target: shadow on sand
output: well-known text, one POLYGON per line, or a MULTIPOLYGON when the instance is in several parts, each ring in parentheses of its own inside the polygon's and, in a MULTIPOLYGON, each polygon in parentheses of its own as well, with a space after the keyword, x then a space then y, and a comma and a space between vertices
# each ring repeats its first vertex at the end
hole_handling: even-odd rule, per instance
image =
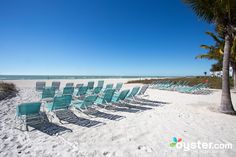
POLYGON ((42 113, 43 119, 44 117, 44 122, 37 124, 29 124, 30 127, 34 128, 34 130, 37 130, 50 136, 58 135, 68 132, 72 132, 72 130, 63 126, 58 125, 54 123, 49 122, 49 121, 45 113, 42 113))
POLYGON ((120 112, 135 113, 139 112, 140 110, 130 108, 117 106, 113 105, 114 106, 108 106, 103 109, 105 109, 111 111, 120 112))
POLYGON ((116 120, 117 121, 122 119, 126 117, 122 116, 113 114, 108 113, 110 114, 103 112, 99 111, 95 109, 93 109, 91 113, 90 111, 88 114, 96 117, 101 118, 112 120, 116 120))
POLYGON ((103 125, 106 123, 101 122, 88 119, 79 117, 75 115, 72 111, 68 110, 58 110, 60 111, 56 111, 55 113, 57 117, 63 125, 63 121, 69 123, 84 127, 90 128, 91 127, 100 126, 98 125, 103 125))

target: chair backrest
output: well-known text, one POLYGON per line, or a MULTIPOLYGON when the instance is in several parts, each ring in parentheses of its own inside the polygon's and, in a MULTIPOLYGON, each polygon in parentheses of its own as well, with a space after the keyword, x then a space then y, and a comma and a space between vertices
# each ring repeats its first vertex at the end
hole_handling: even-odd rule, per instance
POLYGON ((113 84, 107 84, 106 87, 106 89, 112 89, 113 88, 113 84))
POLYGON ((60 82, 54 82, 53 80, 52 85, 52 87, 56 88, 55 89, 55 90, 59 90, 60 86, 60 82))
POLYGON ((49 88, 44 88, 42 94, 42 99, 47 98, 54 98, 55 94, 55 88, 53 87, 47 87, 49 88))
POLYGON ((85 95, 87 93, 88 87, 86 86, 82 86, 81 88, 80 86, 76 95, 78 96, 85 95))
POLYGON ((76 84, 76 88, 79 88, 83 86, 85 84, 76 84))
POLYGON ((16 109, 17 111, 17 116, 21 116, 26 115, 24 116, 39 114, 41 105, 41 102, 33 102, 29 103, 23 103, 18 105, 16 109))
POLYGON ((112 101, 112 98, 115 92, 115 89, 106 89, 104 92, 103 100, 102 103, 106 103, 107 102, 108 103, 112 101))
POLYGON ((70 95, 62 95, 64 96, 56 97, 54 98, 53 105, 51 110, 54 110, 65 109, 69 108, 72 98, 72 96, 70 95))
POLYGON ((121 91, 116 101, 123 100, 125 99, 130 90, 125 90, 121 91))
POLYGON ((138 94, 139 95, 143 95, 146 91, 148 89, 149 85, 143 85, 138 94))
POLYGON ((97 87, 99 87, 103 88, 104 82, 104 80, 99 80, 98 83, 97 87))
POLYGON ((140 88, 141 87, 134 87, 131 91, 129 95, 128 94, 127 98, 134 97, 138 92, 140 88))
POLYGON ((36 91, 41 91, 45 88, 46 84, 46 82, 36 82, 36 91))
POLYGON ((89 81, 87 86, 89 90, 94 88, 94 82, 93 81, 89 81))
POLYGON ((95 94, 99 94, 102 89, 102 87, 95 87, 92 93, 95 94))
POLYGON ((122 89, 123 83, 117 83, 116 86, 115 90, 118 91, 120 91, 121 87, 122 89))
POLYGON ((74 87, 64 87, 63 91, 63 95, 73 95, 74 91, 74 87))
POLYGON ((86 108, 93 105, 97 98, 97 95, 92 95, 85 97, 85 99, 84 99, 82 104, 81 106, 82 110, 84 108, 86 108))
POLYGON ((65 103, 65 105, 69 105, 70 107, 72 100, 72 95, 63 95, 65 103))
POLYGON ((66 83, 66 87, 73 87, 74 85, 74 83, 66 83))

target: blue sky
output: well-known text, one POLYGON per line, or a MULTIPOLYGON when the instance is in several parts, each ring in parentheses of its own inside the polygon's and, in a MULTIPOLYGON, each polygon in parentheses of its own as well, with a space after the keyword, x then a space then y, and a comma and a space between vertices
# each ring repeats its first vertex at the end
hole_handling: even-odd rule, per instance
POLYGON ((173 0, 169 1, 163 0, 19 0, 0 0, 0 53, 1 57, 0 62, 0 74, 16 74, 27 75, 31 74, 42 75, 156 75, 160 76, 167 75, 202 75, 204 71, 209 71, 212 61, 195 59, 195 55, 206 52, 198 46, 202 44, 212 44, 212 40, 204 32, 213 30, 213 26, 206 23, 197 18, 190 8, 184 4, 179 0, 173 0))

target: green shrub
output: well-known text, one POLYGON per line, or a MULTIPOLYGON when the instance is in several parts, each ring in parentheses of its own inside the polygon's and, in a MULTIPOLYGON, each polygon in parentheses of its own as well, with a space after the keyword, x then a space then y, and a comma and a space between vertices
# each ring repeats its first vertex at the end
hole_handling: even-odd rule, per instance
POLYGON ((5 99, 7 97, 15 95, 17 92, 16 86, 12 83, 10 83, 0 82, 0 100, 5 99))

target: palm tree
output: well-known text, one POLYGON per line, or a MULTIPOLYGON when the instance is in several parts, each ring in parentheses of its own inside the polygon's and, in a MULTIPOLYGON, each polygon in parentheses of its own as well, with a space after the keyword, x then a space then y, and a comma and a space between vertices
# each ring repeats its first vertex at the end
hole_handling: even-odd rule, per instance
POLYGON ((222 90, 221 103, 219 109, 220 112, 230 114, 234 114, 235 112, 234 108, 232 104, 231 96, 230 91, 229 76, 229 72, 230 50, 235 37, 236 31, 236 5, 235 0, 184 0, 185 3, 191 6, 191 7, 197 15, 198 16, 209 23, 213 23, 216 27, 221 33, 225 40, 223 58, 223 67, 222 72, 223 70, 222 85, 222 90))
MULTIPOLYGON (((203 48, 207 50, 208 50, 208 52, 204 54, 201 54, 195 57, 198 58, 203 59, 203 58, 211 60, 216 60, 217 62, 217 63, 212 65, 212 69, 217 68, 217 71, 221 71, 219 69, 220 65, 222 70, 222 66, 223 66, 221 62, 223 62, 223 52, 225 40, 221 37, 220 38, 220 34, 217 35, 211 32, 206 32, 206 34, 211 36, 214 40, 215 41, 215 45, 214 46, 202 45, 200 46, 203 48)), ((236 91, 236 40, 234 40, 233 45, 231 48, 230 60, 230 64, 233 70, 234 90, 235 89, 236 91)))

